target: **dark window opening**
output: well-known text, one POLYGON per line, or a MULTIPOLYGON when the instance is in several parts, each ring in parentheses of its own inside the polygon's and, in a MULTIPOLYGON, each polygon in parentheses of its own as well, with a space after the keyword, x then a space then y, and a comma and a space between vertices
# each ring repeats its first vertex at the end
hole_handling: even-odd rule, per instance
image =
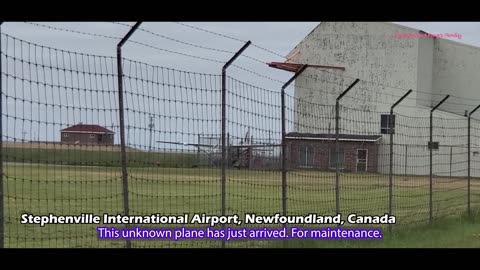
POLYGON ((299 162, 300 162, 299 166, 301 167, 305 167, 309 168, 313 167, 313 147, 312 147, 308 145, 301 145, 300 148, 300 157, 299 162))
MULTIPOLYGON (((336 151, 336 147, 332 147, 330 150, 329 159, 329 165, 330 169, 336 169, 337 159, 336 151)), ((339 149, 339 156, 338 165, 339 169, 344 169, 344 150, 341 146, 339 149)))
POLYGON ((439 142, 428 142, 428 148, 434 150, 438 150, 439 148, 439 142))
POLYGON ((395 132, 395 115, 386 114, 382 114, 381 117, 381 134, 394 134, 395 132))

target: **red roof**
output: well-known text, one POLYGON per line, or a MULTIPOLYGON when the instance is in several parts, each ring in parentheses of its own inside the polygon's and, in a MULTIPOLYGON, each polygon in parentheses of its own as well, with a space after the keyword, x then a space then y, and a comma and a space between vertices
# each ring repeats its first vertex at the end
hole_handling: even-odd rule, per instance
POLYGON ((63 132, 86 132, 105 133, 114 133, 114 132, 108 129, 98 125, 78 124, 61 130, 63 132))

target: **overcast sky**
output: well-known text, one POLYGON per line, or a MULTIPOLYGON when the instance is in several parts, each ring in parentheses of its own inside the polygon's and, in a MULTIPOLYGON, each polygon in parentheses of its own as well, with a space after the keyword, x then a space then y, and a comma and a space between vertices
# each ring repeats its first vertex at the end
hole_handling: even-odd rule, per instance
MULTIPOLYGON (((146 47, 129 41, 124 47, 123 56, 129 59, 143 62, 153 65, 195 72, 220 74, 222 65, 239 49, 243 46, 243 42, 205 32, 174 22, 145 22, 139 27, 154 34, 138 30, 129 40, 146 44, 146 47), (204 60, 209 59, 220 63, 204 60), (204 59, 195 58, 191 56, 199 57, 204 59)), ((264 63, 275 61, 285 61, 278 54, 285 56, 307 35, 317 26, 319 22, 190 22, 186 24, 229 36, 244 41, 251 40, 255 46, 250 46, 243 54, 258 60, 241 57, 234 64, 260 75, 254 75, 236 67, 229 68, 228 75, 262 88, 279 91, 281 85, 291 77, 291 73, 270 68, 264 63), (280 82, 273 81, 260 76, 267 76, 280 82), (257 47, 264 48, 275 53, 268 52, 257 47)), ((52 22, 30 23, 19 22, 11 23, 7 22, 2 25, 2 32, 23 40, 42 45, 70 51, 115 57, 116 53, 116 45, 119 41, 128 31, 134 22, 113 23, 109 22, 52 22), (36 24, 96 34, 97 36, 69 32, 58 29, 50 29, 36 24), (105 37, 101 35, 115 37, 115 39, 105 37)), ((434 34, 460 34, 461 38, 453 37, 448 39, 480 47, 480 22, 399 22, 399 24, 418 29, 434 34)), ((14 136, 19 137, 20 131, 16 131, 14 136)))

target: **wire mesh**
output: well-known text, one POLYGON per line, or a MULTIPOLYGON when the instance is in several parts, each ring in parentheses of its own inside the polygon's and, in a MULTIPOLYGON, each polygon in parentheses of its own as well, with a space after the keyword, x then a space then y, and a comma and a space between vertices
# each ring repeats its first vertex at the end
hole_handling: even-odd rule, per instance
MULTIPOLYGON (((249 213, 260 215, 270 215, 281 212, 282 207, 281 188, 281 161, 280 157, 281 151, 281 137, 280 92, 263 88, 245 83, 229 75, 227 79, 227 109, 226 113, 228 141, 227 150, 226 194, 226 214, 237 214, 241 217, 249 213)), ((236 247, 240 246, 255 247, 264 245, 265 241, 229 241, 227 247, 236 247)), ((265 224, 245 224, 241 227, 260 228, 265 224)))
MULTIPOLYGON (((353 82, 352 78, 332 72, 308 69, 296 79, 294 93, 285 93, 286 135, 282 141, 281 91, 265 85, 264 80, 280 81, 237 65, 231 65, 256 76, 254 85, 234 75, 226 75, 226 118, 222 119, 222 76, 174 69, 122 58, 128 189, 122 189, 117 58, 79 53, 39 45, 1 33, 3 195, 4 239, 5 247, 125 247, 125 241, 99 240, 94 224, 37 226, 18 223, 23 213, 39 215, 119 214, 124 213, 123 194, 128 192, 130 215, 220 215, 224 206, 228 215, 274 215, 282 212, 285 201, 287 215, 335 215, 338 208, 344 219, 350 214, 383 216, 391 208, 398 226, 427 223, 431 214, 434 220, 464 214, 467 209, 469 147, 467 117, 438 109, 433 115, 433 126, 430 125, 430 107, 440 96, 429 100, 424 92, 416 91, 395 109, 394 125, 390 127, 390 108, 403 94, 405 89, 362 80, 340 100, 337 113, 335 104, 339 95, 353 82), (287 158, 286 197, 282 192, 282 156, 287 158), (226 159, 222 160, 222 121, 226 123, 226 159), (226 162, 226 191, 221 193, 221 163, 226 162), (430 166, 430 131, 439 148, 432 149, 432 162, 430 166), (390 169, 392 169, 392 186, 389 185, 390 169), (286 153, 282 153, 282 143, 287 145, 286 153), (432 172, 432 188, 430 192, 430 168, 432 172)), ((477 214, 480 204, 480 120, 471 118, 471 168, 470 201, 472 212, 477 214)), ((222 247, 220 240, 154 241, 132 240, 132 247, 222 247)), ((270 241, 229 241, 226 247, 267 247, 270 241)), ((158 36, 193 47, 228 53, 233 52, 184 42, 164 36, 158 36)), ((135 224, 129 226, 147 228, 177 228, 183 225, 135 224)), ((242 224, 241 227, 279 227, 283 224, 242 224)), ((460 105, 460 98, 445 102, 446 106, 460 105)), ((372 226, 386 228, 384 224, 361 224, 362 227, 372 226)), ((361 226, 348 222, 343 226, 361 226)))
POLYGON ((122 213, 119 147, 114 143, 118 138, 112 135, 118 131, 115 62, 114 58, 82 54, 36 45, 2 33, 2 49, 3 141, 5 224, 5 247, 95 247, 122 246, 120 242, 109 243, 98 241, 94 225, 57 225, 41 227, 37 225, 20 224, 19 219, 22 214, 46 215, 52 213, 59 215, 79 215, 83 213, 118 213, 122 213), (84 132, 84 128, 91 129, 92 133, 84 132), (77 133, 63 129, 73 128, 77 133))
MULTIPOLYGON (((128 172, 130 184, 129 192, 131 196, 130 201, 131 215, 148 215, 159 212, 163 215, 177 215, 203 213, 210 215, 220 215, 220 204, 221 198, 219 182, 220 178, 218 147, 218 135, 207 136, 203 134, 220 134, 220 91, 221 79, 219 75, 193 73, 153 66, 129 60, 124 63, 125 95, 125 119, 127 139, 127 146, 138 151, 128 153, 128 172), (206 166, 199 166, 198 160, 207 160, 206 166)), ((218 241, 193 241, 135 241, 131 244, 135 247, 218 247, 218 241)), ((158 224, 148 226, 142 225, 142 227, 158 227, 158 224)), ((169 228, 175 228, 180 226, 169 226, 169 228)), ((133 224, 134 227, 142 224, 133 224)))

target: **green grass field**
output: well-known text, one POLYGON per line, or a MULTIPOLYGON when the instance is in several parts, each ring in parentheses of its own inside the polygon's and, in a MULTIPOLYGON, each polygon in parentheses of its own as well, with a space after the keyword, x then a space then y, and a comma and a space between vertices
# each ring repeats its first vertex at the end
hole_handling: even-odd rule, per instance
MULTIPOLYGON (((93 166, 112 167, 118 167, 121 163, 121 156, 119 152, 119 146, 111 147, 113 146, 82 146, 53 144, 49 145, 40 145, 47 148, 29 148, 29 143, 21 143, 13 147, 6 147, 3 149, 4 161, 11 162, 43 163, 63 165, 93 166), (86 150, 78 150, 82 148, 86 150)), ((154 166, 169 167, 192 167, 195 157, 195 153, 155 153, 140 151, 131 151, 127 154, 129 167, 150 167, 154 166)))
MULTIPOLYGON (((122 214, 124 210, 119 152, 115 149, 108 151, 60 145, 38 145, 44 148, 29 148, 27 143, 4 148, 4 190, 6 247, 124 247, 125 241, 98 240, 95 225, 48 225, 44 227, 20 224, 20 216, 24 213, 36 214, 77 215, 81 213, 108 214, 122 214)), ((187 153, 150 153, 138 151, 128 151, 129 205, 131 215, 148 215, 156 213, 176 215, 188 213, 222 214, 220 170, 216 168, 193 168, 195 155, 187 153)), ((277 171, 245 170, 228 169, 226 181, 226 213, 242 215, 246 213, 256 213, 260 215, 268 215, 282 212, 281 172, 277 171)), ((287 172, 287 211, 289 215, 304 215, 310 213, 335 214, 335 173, 303 170, 287 172)), ((340 209, 343 214, 356 213, 362 215, 381 215, 388 212, 388 176, 378 174, 362 174, 342 173, 340 180, 340 209)), ((429 222, 429 177, 405 177, 395 176, 394 181, 393 212, 397 218, 396 230, 429 222)), ((467 183, 465 179, 434 178, 433 215, 436 219, 461 216, 467 210, 466 197, 467 183)), ((220 241, 139 241, 133 241, 133 247, 220 247, 220 241)), ((472 182, 472 209, 480 209, 480 181, 476 178, 472 182)), ((271 241, 227 242, 227 246, 238 247, 262 247, 272 245, 271 241)))
MULTIPOLYGON (((438 221, 432 225, 422 225, 393 231, 392 234, 386 234, 382 240, 328 240, 288 241, 285 243, 278 243, 272 244, 272 247, 307 248, 480 248, 480 224, 469 219, 456 217, 438 221)), ((478 216, 474 219, 478 220, 478 216)))
MULTIPOLYGON (((117 240, 98 240, 95 225, 48 225, 44 227, 20 224, 20 215, 24 213, 40 214, 75 215, 82 213, 117 214, 123 213, 122 180, 120 167, 102 166, 60 165, 35 163, 5 162, 4 188, 6 213, 5 240, 6 247, 124 247, 125 242, 117 240)), ((221 214, 221 197, 220 170, 215 168, 179 168, 128 166, 130 214, 134 215, 200 213, 221 214)), ((227 171, 226 200, 227 214, 237 213, 241 216, 245 213, 269 214, 282 213, 281 172, 231 169, 227 171)), ((310 213, 335 214, 335 174, 330 172, 308 171, 293 171, 288 173, 287 208, 289 215, 298 215, 310 213)), ((387 175, 343 173, 340 179, 340 206, 342 214, 357 213, 363 215, 382 215, 388 211, 388 179, 387 175)), ((429 216, 429 177, 405 177, 395 176, 394 181, 394 199, 393 212, 398 218, 394 231, 427 223, 429 216)), ((459 217, 467 210, 467 183, 465 179, 434 178, 433 215, 436 220, 459 217)), ((174 241, 133 241, 133 247, 220 247, 220 241, 174 241)), ((227 247, 269 247, 272 241, 241 241, 227 243, 227 247)), ((472 182, 472 207, 476 212, 480 207, 480 181, 475 178, 472 182)), ((177 163, 176 157, 170 156, 170 162, 177 163)))

